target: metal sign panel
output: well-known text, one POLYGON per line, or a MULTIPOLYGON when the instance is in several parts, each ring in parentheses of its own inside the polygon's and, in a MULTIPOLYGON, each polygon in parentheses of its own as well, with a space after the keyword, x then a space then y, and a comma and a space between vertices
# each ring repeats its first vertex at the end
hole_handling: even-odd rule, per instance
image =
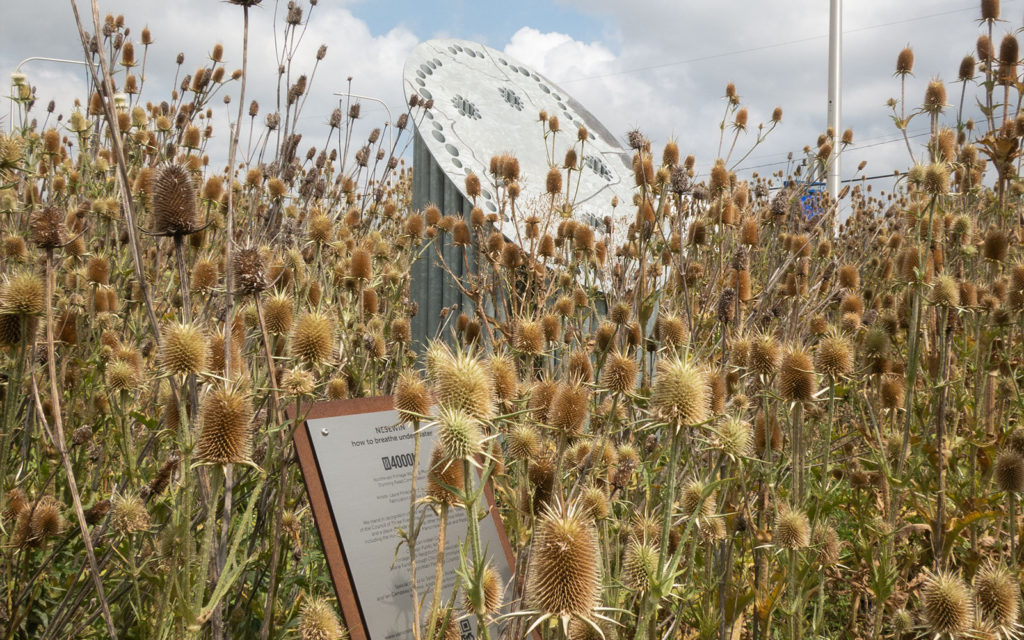
MULTIPOLYGON (((390 396, 315 404, 294 435, 298 456, 337 595, 352 640, 411 640, 413 623, 409 554, 405 546, 396 553, 399 538, 395 530, 408 528, 410 494, 414 445, 412 426, 400 424, 390 396)), ((481 541, 505 586, 512 582, 512 553, 491 495, 487 490, 490 514, 480 522, 481 541)), ((429 593, 434 583, 439 517, 428 507, 416 544, 418 594, 429 604, 429 593)), ((449 509, 442 597, 447 600, 457 579, 459 559, 458 543, 466 537, 465 510, 449 509)), ((421 498, 427 482, 427 467, 437 431, 428 429, 421 434, 421 458, 418 477, 421 498)), ((473 640, 476 636, 475 616, 452 620, 458 626, 462 640, 473 640)))

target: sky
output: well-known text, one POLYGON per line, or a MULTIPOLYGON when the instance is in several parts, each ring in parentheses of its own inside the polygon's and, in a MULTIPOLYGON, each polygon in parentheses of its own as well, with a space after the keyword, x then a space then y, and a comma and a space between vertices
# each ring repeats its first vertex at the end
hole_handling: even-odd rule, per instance
MULTIPOLYGON (((698 173, 706 171, 718 156, 725 86, 733 82, 750 115, 750 129, 739 138, 733 158, 751 150, 739 171, 766 174, 786 167, 787 155, 815 142, 826 126, 828 1, 820 0, 720 0, 713 2, 674 0, 519 0, 498 3, 487 0, 321 0, 310 10, 309 0, 299 0, 310 20, 293 59, 296 73, 310 73, 318 46, 327 44, 327 54, 314 75, 300 126, 313 144, 319 143, 328 117, 350 77, 353 92, 380 98, 396 113, 405 107, 401 73, 406 56, 418 43, 433 38, 461 38, 481 42, 533 67, 572 95, 623 141, 628 130, 640 129, 658 150, 668 140, 676 140, 683 154, 696 156, 698 173), (783 123, 753 150, 757 122, 767 122, 776 105, 783 107, 783 123)), ((937 77, 946 83, 950 103, 958 103, 961 85, 955 81, 960 59, 973 51, 982 27, 978 24, 979 0, 921 0, 897 3, 890 0, 846 1, 843 14, 843 128, 853 128, 855 143, 844 151, 843 178, 851 178, 862 159, 868 163, 862 175, 887 175, 913 162, 893 122, 886 101, 900 95, 900 82, 893 74, 897 53, 908 44, 915 52, 915 66, 906 88, 908 111, 920 104, 928 81, 937 77)), ((123 14, 135 41, 147 25, 155 41, 149 49, 143 99, 166 100, 174 84, 177 53, 186 54, 181 74, 194 72, 217 42, 223 44, 228 68, 241 67, 242 8, 218 0, 97 0, 102 13, 123 14)), ((82 55, 70 3, 59 0, 6 1, 0 33, 0 68, 10 72, 29 55, 81 59, 82 55)), ((270 106, 276 81, 275 22, 280 28, 285 1, 265 0, 251 11, 249 97, 270 106)), ((58 112, 69 113, 73 97, 84 95, 84 74, 79 66, 37 61, 23 65, 42 105, 54 98, 58 112)), ((994 26, 994 41, 1022 27, 1024 0, 1002 0, 1002 21, 994 26)), ((364 101, 362 126, 377 126, 387 118, 381 106, 364 101)), ((914 152, 919 155, 927 125, 922 116, 909 124, 914 152)), ((214 139, 226 148, 226 128, 219 127, 214 139)), ((218 117, 237 111, 217 101, 218 117)), ((876 189, 890 190, 893 180, 876 180, 876 189)), ((945 120, 955 122, 956 104, 947 109, 945 120)), ((90 2, 78 0, 80 10, 88 17, 90 2)), ((0 123, 9 127, 6 109, 0 112, 0 123)), ((238 85, 227 88, 237 98, 238 85)))

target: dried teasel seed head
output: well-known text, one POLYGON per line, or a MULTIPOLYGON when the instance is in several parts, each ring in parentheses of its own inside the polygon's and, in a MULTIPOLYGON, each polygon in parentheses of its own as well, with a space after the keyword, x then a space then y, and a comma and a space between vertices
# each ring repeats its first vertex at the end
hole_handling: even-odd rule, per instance
POLYGON ((909 47, 905 47, 898 53, 896 64, 896 75, 904 75, 912 73, 914 61, 914 55, 912 49, 909 47))
POLYGON ((150 525, 150 515, 142 499, 136 493, 126 495, 116 495, 111 499, 110 512, 110 525, 117 534, 124 535, 147 530, 150 525))
POLYGON ((708 486, 701 480, 690 480, 683 488, 680 503, 684 513, 688 516, 707 518, 714 515, 717 507, 717 491, 713 490, 704 495, 708 486))
POLYGON ((620 351, 615 351, 609 355, 602 369, 600 382, 601 386, 613 393, 627 394, 633 392, 637 384, 638 364, 634 358, 620 351))
POLYGON ((247 394, 239 390, 226 387, 217 387, 207 392, 200 406, 202 429, 196 445, 197 458, 208 462, 224 464, 239 464, 249 462, 251 455, 252 429, 251 424, 253 413, 251 401, 247 394))
POLYGON ((514 400, 519 391, 519 380, 515 362, 506 354, 493 354, 488 363, 493 381, 493 386, 497 400, 507 402, 514 400))
POLYGON ((206 369, 209 356, 209 349, 207 339, 201 329, 194 325, 183 323, 170 323, 163 327, 160 354, 161 366, 167 371, 178 374, 196 374, 206 369))
POLYGON ((973 580, 973 586, 979 617, 991 624, 1004 633, 1004 637, 1011 637, 1008 633, 1015 630, 1020 608, 1019 584, 1011 571, 1004 566, 987 564, 976 573, 973 580))
POLYGON ((805 351, 798 347, 794 347, 789 350, 782 359, 780 367, 779 388, 780 394, 786 399, 796 401, 810 401, 816 391, 813 362, 811 358, 805 351))
POLYGON ((30 217, 29 224, 32 242, 41 249, 53 249, 65 243, 65 228, 63 216, 56 207, 51 206, 34 211, 30 217))
POLYGON ((948 572, 941 572, 937 574, 928 573, 921 589, 921 605, 926 631, 930 634, 942 635, 947 634, 956 638, 969 629, 974 616, 974 606, 967 586, 958 575, 948 572))
MULTIPOLYGON (((23 270, 15 273, 0 285, 0 312, 16 319, 27 316, 36 316, 43 313, 45 301, 45 288, 43 279, 33 272, 28 270, 23 270)), ((20 320, 18 320, 18 332, 20 336, 20 320)))
POLYGON ((485 364, 468 352, 460 352, 454 354, 444 345, 435 344, 432 348, 436 351, 433 365, 428 362, 428 375, 437 398, 438 405, 444 408, 461 411, 480 420, 486 420, 492 417, 494 412, 494 391, 492 378, 485 364))
POLYGON ((834 380, 850 374, 853 370, 853 348, 848 339, 840 332, 832 331, 819 343, 815 352, 814 363, 817 370, 823 375, 834 380))
POLYGON ((999 20, 1000 16, 1000 0, 981 0, 981 20, 990 22, 999 20))
POLYGON ((571 436, 577 436, 582 435, 589 412, 590 389, 579 382, 559 383, 551 399, 550 406, 547 413, 547 422, 554 428, 571 436))
POLYGON ((735 458, 750 455, 753 442, 753 432, 749 423, 738 416, 727 416, 715 429, 715 446, 724 453, 735 458))
POLYGON ((266 300, 262 309, 267 330, 270 334, 279 335, 290 333, 293 321, 293 301, 290 295, 283 292, 277 292, 266 300))
POLYGON ((623 558, 622 573, 622 582, 628 588, 643 593, 650 589, 652 579, 657 575, 659 550, 653 543, 644 541, 633 537, 629 542, 623 558))
POLYGON ((468 585, 466 589, 465 607, 468 612, 486 615, 497 613, 503 603, 503 587, 500 574, 489 564, 482 571, 479 585, 468 585), (476 597, 479 601, 475 606, 473 602, 474 598, 470 590, 475 588, 479 592, 476 597))
POLYGON ((523 460, 528 461, 534 459, 541 452, 541 440, 540 435, 536 429, 528 424, 521 424, 514 427, 506 436, 507 452, 510 459, 515 460, 523 460))
POLYGON ((431 404, 430 394, 425 382, 414 371, 404 371, 399 377, 395 385, 394 400, 394 405, 402 421, 416 423, 428 414, 431 404))
POLYGON ((232 258, 233 268, 234 286, 238 292, 244 295, 257 293, 266 289, 268 285, 266 273, 266 266, 262 255, 259 250, 253 247, 248 247, 239 250, 232 258))
POLYGON ((180 164, 166 164, 157 169, 152 178, 152 204, 154 233, 174 235, 192 233, 197 227, 197 209, 195 185, 188 169, 180 164))
POLYGON ((429 465, 428 482, 426 492, 429 497, 438 503, 451 505, 458 502, 458 498, 452 490, 462 491, 464 487, 463 463, 459 460, 453 460, 446 455, 444 442, 437 441, 432 450, 429 465))
POLYGON ((776 518, 773 536, 773 542, 776 546, 787 549, 801 549, 810 545, 810 523, 805 513, 798 509, 786 507, 782 509, 776 518))
POLYGON ((555 504, 548 507, 538 521, 532 544, 531 564, 526 587, 526 600, 529 606, 548 614, 561 617, 588 615, 598 603, 601 583, 600 551, 596 530, 593 523, 576 504, 566 505, 555 504))
POLYGON ((835 528, 825 523, 819 523, 813 527, 811 539, 812 544, 817 550, 817 561, 824 567, 830 567, 834 565, 839 561, 841 550, 841 543, 835 528))
POLYGON ((316 364, 326 361, 333 355, 335 344, 335 337, 331 320, 325 315, 318 312, 306 312, 298 319, 292 332, 290 344, 292 353, 296 358, 309 363, 316 364))
MULTIPOLYGON (((325 598, 315 597, 308 600, 303 606, 300 612, 297 628, 300 640, 347 640, 348 634, 340 622, 333 608, 325 598)), ((254 0, 239 0, 243 2, 251 2, 254 0)))
POLYGON ((769 334, 763 333, 758 335, 751 341, 748 359, 748 366, 754 373, 766 377, 772 376, 779 368, 781 361, 781 354, 777 341, 769 334))
POLYGON ((998 487, 1001 491, 1019 494, 1024 492, 1024 457, 1012 449, 1006 449, 1000 453, 995 462, 994 478, 998 487))
POLYGON ((665 418, 677 421, 681 425, 693 425, 701 423, 708 419, 711 413, 711 391, 705 373, 688 361, 677 356, 664 358, 659 362, 650 404, 665 418))

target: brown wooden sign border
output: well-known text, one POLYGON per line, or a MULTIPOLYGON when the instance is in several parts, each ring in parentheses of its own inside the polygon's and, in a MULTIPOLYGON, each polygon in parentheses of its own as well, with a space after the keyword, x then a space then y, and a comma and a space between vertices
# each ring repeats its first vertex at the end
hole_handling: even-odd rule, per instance
MULTIPOLYGON (((338 601, 352 640, 372 640, 361 607, 358 594, 345 553, 345 547, 338 530, 334 514, 313 445, 307 420, 395 410, 392 396, 377 397, 349 399, 315 403, 304 408, 306 412, 292 434, 299 464, 307 491, 311 508, 338 601)), ((503 552, 510 568, 514 575, 516 564, 513 552, 497 508, 491 484, 488 481, 485 491, 489 512, 494 521, 503 552)), ((421 466, 424 458, 421 454, 421 466)))

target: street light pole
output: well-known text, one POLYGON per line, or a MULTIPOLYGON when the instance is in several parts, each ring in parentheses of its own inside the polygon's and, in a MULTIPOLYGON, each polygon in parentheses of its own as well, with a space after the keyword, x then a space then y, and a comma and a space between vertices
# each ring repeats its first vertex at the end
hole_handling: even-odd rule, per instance
POLYGON ((830 0, 829 33, 828 86, 828 127, 833 132, 832 147, 832 152, 827 170, 827 190, 833 201, 838 198, 840 187, 840 143, 842 134, 840 130, 841 95, 840 91, 841 83, 842 25, 842 0, 830 0))

